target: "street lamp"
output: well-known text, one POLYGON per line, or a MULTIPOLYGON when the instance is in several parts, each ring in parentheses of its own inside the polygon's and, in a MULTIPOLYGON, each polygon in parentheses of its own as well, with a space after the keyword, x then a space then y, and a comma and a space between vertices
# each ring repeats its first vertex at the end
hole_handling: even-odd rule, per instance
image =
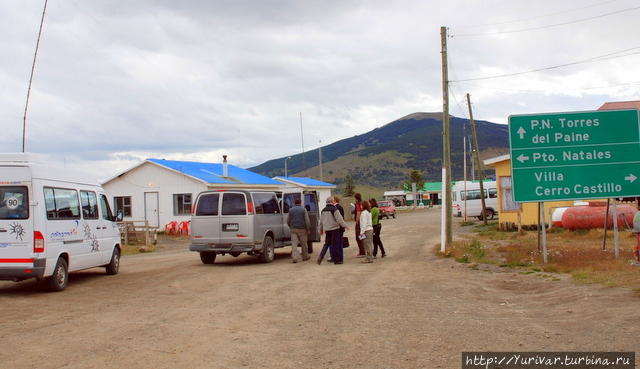
POLYGON ((287 157, 285 160, 284 166, 285 170, 285 178, 289 177, 288 176, 287 171, 287 160, 291 159, 291 157, 287 157))

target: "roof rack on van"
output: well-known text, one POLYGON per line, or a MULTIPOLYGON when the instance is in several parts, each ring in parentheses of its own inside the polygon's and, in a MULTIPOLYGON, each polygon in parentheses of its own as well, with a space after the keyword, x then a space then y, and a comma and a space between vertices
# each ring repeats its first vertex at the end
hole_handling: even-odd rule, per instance
POLYGON ((39 163, 44 164, 39 155, 32 153, 0 153, 0 162, 8 162, 25 163, 29 162, 34 163, 39 163))

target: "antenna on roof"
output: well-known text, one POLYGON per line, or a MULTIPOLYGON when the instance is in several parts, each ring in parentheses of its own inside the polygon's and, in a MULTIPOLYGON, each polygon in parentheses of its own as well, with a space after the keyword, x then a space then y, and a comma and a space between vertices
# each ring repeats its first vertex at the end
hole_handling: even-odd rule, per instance
POLYGON ((47 0, 45 0, 44 8, 37 40, 33 63, 32 62, 32 67, 27 95, 25 107, 25 111, 23 121, 23 135, 22 152, 25 152, 26 144, 26 120, 29 100, 32 83, 37 55, 40 40, 46 11, 47 4, 47 0))

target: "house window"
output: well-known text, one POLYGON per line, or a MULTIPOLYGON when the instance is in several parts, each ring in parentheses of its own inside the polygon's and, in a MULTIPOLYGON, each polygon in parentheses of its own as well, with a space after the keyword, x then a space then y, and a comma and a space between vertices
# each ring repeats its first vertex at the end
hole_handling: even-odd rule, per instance
POLYGON ((116 214, 120 211, 122 211, 124 217, 131 217, 132 215, 131 204, 131 197, 129 196, 126 196, 122 197, 114 197, 115 209, 116 214))
POLYGON ((174 194, 173 198, 174 208, 174 215, 186 215, 191 214, 191 210, 192 204, 191 200, 192 194, 174 194))
POLYGON ((517 211, 521 210, 521 204, 516 203, 513 201, 512 178, 511 176, 500 177, 500 188, 502 200, 501 205, 502 209, 499 210, 502 212, 510 212, 517 211))

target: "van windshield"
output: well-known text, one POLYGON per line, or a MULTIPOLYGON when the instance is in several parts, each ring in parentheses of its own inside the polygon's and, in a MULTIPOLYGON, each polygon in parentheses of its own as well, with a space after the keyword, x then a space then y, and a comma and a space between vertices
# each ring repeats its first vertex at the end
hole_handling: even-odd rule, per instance
POLYGON ((0 204, 0 219, 29 219, 29 209, 28 188, 25 186, 0 186, 0 199, 2 199, 2 204, 0 204))

